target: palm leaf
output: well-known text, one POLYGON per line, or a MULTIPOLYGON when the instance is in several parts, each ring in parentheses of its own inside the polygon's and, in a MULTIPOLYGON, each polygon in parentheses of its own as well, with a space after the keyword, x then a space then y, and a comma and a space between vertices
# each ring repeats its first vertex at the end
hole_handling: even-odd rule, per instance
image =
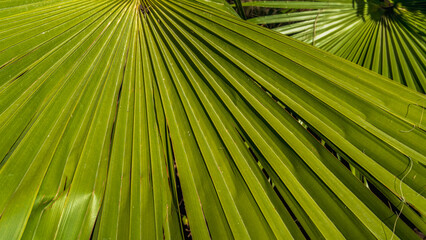
POLYGON ((367 1, 354 1, 344 0, 331 2, 310 2, 262 1, 246 2, 244 6, 272 7, 290 9, 312 9, 307 11, 300 11, 253 18, 249 20, 257 24, 288 23, 273 29, 281 33, 289 35, 297 39, 313 45, 363 66, 390 78, 424 94, 426 86, 426 56, 425 33, 426 18, 424 14, 426 7, 425 3, 421 1, 397 1, 393 4, 379 3, 373 0, 367 1))
POLYGON ((407 224, 415 223, 418 229, 425 231, 423 216, 426 209, 423 188, 425 168, 425 96, 333 55, 242 20, 211 2, 186 0, 158 1, 115 0, 93 1, 35 1, 2 1, 0 13, 0 185, 0 235, 6 239, 145 238, 186 238, 187 222, 195 239, 216 238, 332 238, 415 238, 416 234, 407 224), (402 212, 405 221, 345 168, 337 157, 350 161, 384 195, 402 212), (313 131, 340 153, 332 154, 313 136, 313 131))

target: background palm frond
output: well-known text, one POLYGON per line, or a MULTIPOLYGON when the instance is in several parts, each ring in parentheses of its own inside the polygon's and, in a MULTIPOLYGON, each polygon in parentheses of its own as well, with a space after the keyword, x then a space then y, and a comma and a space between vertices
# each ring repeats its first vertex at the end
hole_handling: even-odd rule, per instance
POLYGON ((359 0, 355 1, 343 1, 322 2, 324 1, 312 2, 255 1, 243 3, 247 6, 270 7, 287 9, 284 13, 253 18, 249 20, 258 24, 287 23, 281 26, 273 26, 276 31, 283 33, 347 59, 390 78, 418 91, 424 93, 426 86, 426 47, 425 43, 426 37, 426 17, 425 13, 426 5, 425 1, 396 1, 392 3, 388 1, 383 2, 359 0), (303 9, 303 11, 289 12, 289 9, 303 9))

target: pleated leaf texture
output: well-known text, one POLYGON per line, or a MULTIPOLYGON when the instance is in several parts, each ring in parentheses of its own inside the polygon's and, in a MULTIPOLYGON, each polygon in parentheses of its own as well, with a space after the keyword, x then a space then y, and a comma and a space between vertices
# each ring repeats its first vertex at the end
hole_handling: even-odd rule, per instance
POLYGON ((327 1, 321 0, 316 2, 280 1, 256 1, 243 3, 247 6, 284 8, 284 13, 254 18, 249 20, 257 24, 286 23, 273 29, 279 32, 288 35, 342 57, 390 78, 422 93, 426 92, 426 1, 420 0, 396 0, 392 1, 364 0, 337 0, 327 1))
POLYGON ((273 31, 239 19, 226 3, 218 1, 170 0, 101 0, 15 0, 0 2, 0 239, 7 239, 257 239, 418 239, 417 231, 426 232, 424 217, 426 206, 424 186, 425 180, 426 96, 341 58, 273 31), (344 162, 350 164, 368 180, 368 186, 349 171, 344 162))

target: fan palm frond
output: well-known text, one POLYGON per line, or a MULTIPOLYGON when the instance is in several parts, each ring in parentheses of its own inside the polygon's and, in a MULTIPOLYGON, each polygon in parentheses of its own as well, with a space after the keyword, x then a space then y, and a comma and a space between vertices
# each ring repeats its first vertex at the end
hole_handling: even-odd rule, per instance
POLYGON ((411 223, 422 232, 426 230, 423 218, 426 208, 424 193, 426 150, 423 143, 426 136, 425 96, 343 59, 272 31, 242 20, 224 9, 217 9, 211 2, 187 0, 102 0, 2 1, 0 17, 0 236, 5 239, 107 239, 177 239, 187 237, 186 229, 196 239, 246 239, 355 238, 359 239, 416 238, 411 223), (367 177, 369 184, 390 201, 391 208, 354 176, 337 158, 347 160, 367 177), (319 135, 339 154, 333 154, 313 136, 319 135))

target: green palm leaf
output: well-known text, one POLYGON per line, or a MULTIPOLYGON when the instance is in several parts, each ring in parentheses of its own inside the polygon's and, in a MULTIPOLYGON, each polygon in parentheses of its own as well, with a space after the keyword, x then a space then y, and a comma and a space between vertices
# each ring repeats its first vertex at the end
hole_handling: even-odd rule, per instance
POLYGON ((292 9, 312 9, 307 11, 300 11, 253 18, 249 20, 258 24, 281 23, 289 23, 282 26, 276 27, 274 30, 313 45, 363 66, 390 78, 418 91, 424 93, 426 88, 426 58, 425 31, 426 19, 425 13, 426 6, 424 1, 395 1, 395 3, 379 3, 373 0, 367 1, 361 0, 357 1, 343 0, 343 1, 321 2, 309 2, 261 1, 247 2, 243 6, 253 6, 292 9))
POLYGON ((423 116, 426 105, 425 96, 333 55, 242 20, 229 11, 229 5, 208 1, 177 0, 169 1, 106 0, 102 1, 52 1, 21 0, 0 2, 0 236, 6 239, 87 239, 91 238, 138 239, 177 239, 186 237, 187 221, 193 238, 241 239, 338 238, 417 238, 408 223, 425 232, 424 213, 426 208, 424 196, 426 120, 423 116), (344 167, 336 156, 350 162, 400 211, 405 221, 344 167), (306 128, 322 138, 339 154, 334 156, 306 128))

